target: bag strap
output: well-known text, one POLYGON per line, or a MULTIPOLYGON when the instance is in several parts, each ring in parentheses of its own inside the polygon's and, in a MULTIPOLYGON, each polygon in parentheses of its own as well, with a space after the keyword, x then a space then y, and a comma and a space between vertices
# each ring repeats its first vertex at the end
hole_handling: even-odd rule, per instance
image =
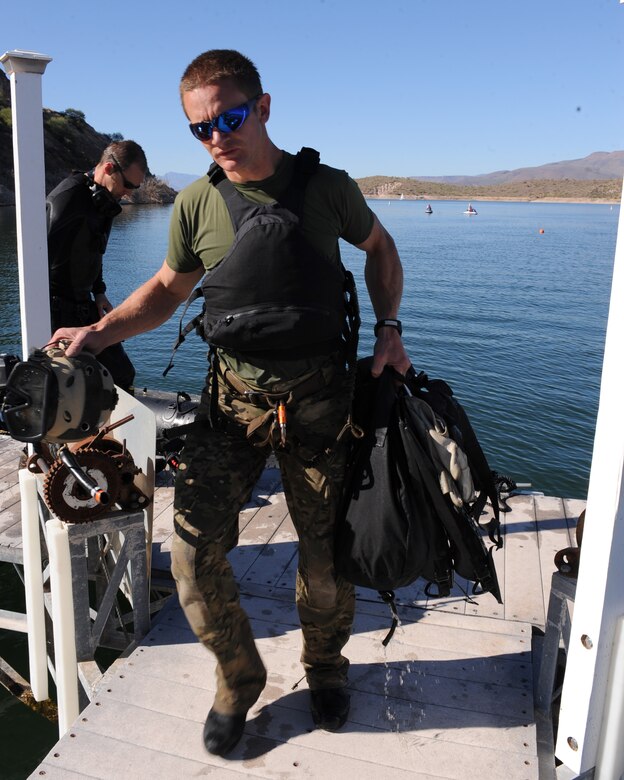
POLYGON ((382 641, 382 645, 386 647, 392 638, 400 622, 396 604, 394 591, 391 590, 387 591, 378 591, 379 595, 384 602, 388 604, 392 615, 392 620, 390 628, 386 636, 382 641))
MULTIPOLYGON (((483 590, 491 592, 500 604, 502 603, 500 592, 494 569, 487 560, 487 552, 476 527, 476 523, 468 512, 452 508, 446 497, 441 492, 438 477, 432 462, 428 457, 415 437, 408 437, 407 433, 409 426, 405 425, 404 441, 407 448, 409 441, 412 448, 418 455, 418 462, 423 465, 419 470, 426 491, 433 507, 442 524, 451 545, 455 544, 466 551, 473 565, 473 575, 469 578, 475 581, 477 587, 481 585, 483 590), (483 558, 485 553, 486 565, 475 567, 473 563, 483 558)), ((402 400, 399 397, 399 414, 403 417, 402 400)), ((489 549, 493 551, 495 545, 489 549)))
MULTIPOLYGON (((417 374, 412 365, 403 377, 397 374, 412 393, 431 405, 440 406, 432 403, 436 396, 440 397, 446 407, 451 406, 456 418, 455 422, 461 434, 461 442, 458 442, 467 456, 473 478, 478 486, 479 494, 477 499, 470 508, 470 514, 477 522, 489 498, 494 516, 486 525, 489 538, 499 550, 502 546, 502 539, 500 529, 500 515, 498 493, 495 482, 494 474, 491 470, 472 426, 464 409, 454 396, 453 391, 447 383, 441 380, 432 380, 422 371, 417 374)), ((435 407, 434 411, 443 417, 447 417, 441 409, 435 407)), ((456 426, 448 425, 449 431, 456 426)))
POLYGON ((175 353, 181 344, 185 341, 186 337, 191 331, 195 330, 201 333, 198 329, 202 321, 202 311, 191 319, 183 329, 182 324, 186 313, 193 302, 202 295, 201 285, 193 290, 186 302, 179 320, 178 331, 178 335, 172 349, 171 357, 167 366, 163 372, 163 378, 173 368, 174 364, 173 360, 175 353))

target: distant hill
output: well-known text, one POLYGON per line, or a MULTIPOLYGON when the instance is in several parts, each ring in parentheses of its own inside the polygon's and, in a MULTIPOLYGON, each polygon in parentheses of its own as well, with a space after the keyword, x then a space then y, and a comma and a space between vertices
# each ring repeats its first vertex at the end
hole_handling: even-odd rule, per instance
MULTIPOLYGON (((87 123, 83 113, 75 108, 60 112, 44 108, 43 113, 46 194, 73 170, 87 171, 97 163, 103 150, 114 140, 122 140, 122 136, 100 133, 87 123)), ((0 69, 0 205, 15 205, 14 170, 12 136, 12 120, 10 102, 10 81, 0 69)), ((125 200, 135 203, 169 203, 174 201, 175 191, 163 181, 148 172, 146 180, 140 189, 129 195, 125 200)))
POLYGON ((197 174, 199 175, 174 172, 168 172, 159 176, 160 178, 168 184, 172 188, 178 192, 202 176, 204 174, 197 174))
MULTIPOLYGON (((371 198, 399 198, 431 200, 451 199, 512 200, 528 201, 535 200, 620 202, 624 172, 624 151, 596 152, 582 159, 557 162, 539 166, 472 176, 413 177, 379 176, 364 177, 356 180, 365 196, 371 198)), ((201 176, 171 172, 160 177, 176 190, 181 189, 201 176)))
POLYGON ((516 201, 605 202, 616 203, 620 201, 622 189, 622 181, 618 179, 588 180, 556 179, 540 179, 512 182, 488 186, 450 184, 433 181, 424 181, 406 177, 373 176, 355 180, 366 198, 390 199, 397 198, 428 200, 497 200, 516 201))
POLYGON ((622 179, 624 175, 624 151, 596 152, 584 158, 551 163, 534 167, 529 167, 470 176, 457 175, 436 177, 418 176, 408 177, 422 181, 427 181, 464 186, 488 186, 536 180, 561 180, 565 179, 582 180, 589 180, 622 179))

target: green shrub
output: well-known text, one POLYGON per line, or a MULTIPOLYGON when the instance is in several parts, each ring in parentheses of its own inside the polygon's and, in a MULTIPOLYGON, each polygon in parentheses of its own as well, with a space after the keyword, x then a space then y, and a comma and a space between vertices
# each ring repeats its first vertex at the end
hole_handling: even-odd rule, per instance
POLYGON ((67 118, 76 120, 85 121, 85 116, 84 112, 77 109, 71 108, 67 108, 64 113, 67 118))

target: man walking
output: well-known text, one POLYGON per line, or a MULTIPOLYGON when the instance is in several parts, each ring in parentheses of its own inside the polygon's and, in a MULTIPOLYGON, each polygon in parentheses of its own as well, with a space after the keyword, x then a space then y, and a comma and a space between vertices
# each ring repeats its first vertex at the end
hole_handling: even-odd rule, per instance
POLYGON ((186 69, 179 88, 191 131, 215 160, 210 173, 178 194, 172 216, 167 257, 158 273, 103 319, 85 329, 59 330, 54 338, 72 338, 68 356, 87 348, 93 351, 161 324, 175 311, 204 273, 205 333, 211 347, 211 366, 195 430, 188 434, 177 477, 172 564, 181 604, 196 635, 217 657, 217 691, 204 728, 204 742, 209 752, 224 756, 237 744, 244 730, 246 714, 261 694, 267 678, 226 554, 238 541, 238 513, 247 501, 272 449, 278 458, 287 502, 299 539, 299 563, 295 595, 303 634, 302 662, 310 689, 312 718, 317 727, 335 731, 345 723, 349 710, 348 661, 341 652, 350 635, 354 609, 353 587, 333 573, 333 535, 345 464, 344 428, 348 423, 351 392, 344 335, 346 278, 340 262, 338 239, 342 238, 366 252, 366 283, 377 318, 373 373, 378 376, 387 364, 404 373, 411 364, 402 344, 398 312, 402 289, 402 267, 393 241, 369 208, 354 181, 344 172, 320 164, 312 149, 295 156, 276 147, 267 132, 271 101, 252 62, 234 50, 211 50, 199 56, 186 69))

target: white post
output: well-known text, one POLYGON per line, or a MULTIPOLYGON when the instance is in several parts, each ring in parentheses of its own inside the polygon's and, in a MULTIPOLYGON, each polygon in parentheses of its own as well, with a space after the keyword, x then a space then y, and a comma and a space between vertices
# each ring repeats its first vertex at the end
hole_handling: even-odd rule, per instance
POLYGON ((624 618, 620 618, 617 622, 613 647, 608 689, 603 720, 603 729, 597 757, 595 780, 610 780, 610 778, 621 778, 624 771, 624 752, 621 745, 624 723, 624 618))
POLYGON ((64 735, 79 714, 78 673, 73 603, 71 558, 69 548, 68 534, 65 523, 54 517, 46 522, 48 548, 50 564, 50 580, 52 603, 52 616, 54 628, 54 641, 59 733, 60 738, 64 735))
MULTIPOLYGON (((579 774, 596 767, 596 778, 619 778, 624 768, 624 739, 611 739, 614 725, 613 717, 619 717, 609 694, 615 679, 622 679, 612 654, 623 649, 616 629, 624 610, 624 566, 621 559, 624 546, 624 419, 622 412, 622 389, 624 385, 624 362, 622 358, 622 345, 624 341, 624 207, 620 212, 598 411, 579 572, 559 720, 556 755, 568 767, 579 774), (601 744, 612 752, 604 758, 610 767, 619 767, 617 775, 601 772, 601 744)), ((621 698, 624 692, 619 690, 612 693, 621 698)))
POLYGON ((33 349, 44 346, 48 342, 50 335, 49 283, 47 256, 47 237, 45 213, 45 176, 41 77, 51 59, 46 55, 16 50, 5 53, 0 58, 10 79, 11 89, 16 205, 22 344, 22 355, 25 360, 33 349), (28 263, 28 275, 24 272, 28 263))
POLYGON ((37 488, 37 477, 26 469, 19 469, 19 474, 22 520, 22 534, 25 596, 27 618, 30 683, 35 701, 42 701, 48 698, 48 681, 44 599, 37 488))

